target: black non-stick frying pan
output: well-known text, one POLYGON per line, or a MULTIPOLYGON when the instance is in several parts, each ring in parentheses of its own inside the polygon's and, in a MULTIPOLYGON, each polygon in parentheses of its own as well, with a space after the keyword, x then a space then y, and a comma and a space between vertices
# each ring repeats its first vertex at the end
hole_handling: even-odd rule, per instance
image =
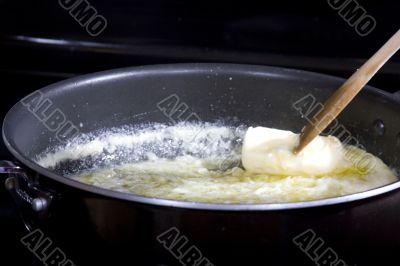
MULTIPOLYGON (((6 183, 17 204, 28 230, 40 227, 79 265, 97 264, 120 265, 127 263, 141 265, 192 265, 196 261, 202 265, 207 265, 205 258, 215 265, 251 265, 263 263, 267 265, 314 265, 323 262, 323 253, 329 248, 335 251, 337 265, 370 265, 387 260, 394 265, 399 263, 395 252, 400 246, 400 182, 365 192, 337 198, 298 203, 245 205, 206 204, 149 198, 107 190, 83 184, 62 176, 59 172, 43 168, 35 163, 37 156, 64 144, 69 137, 115 127, 153 123, 173 123, 157 106, 161 100, 174 95, 194 112, 204 122, 224 121, 228 125, 267 126, 299 132, 306 122, 292 104, 309 94, 322 103, 342 83, 342 79, 306 72, 272 67, 224 64, 178 64, 118 69, 74 78, 47 87, 27 97, 12 108, 4 120, 3 137, 8 148, 16 158, 22 168, 3 162, 3 170, 11 173, 6 183), (189 244, 180 246, 175 253, 156 238, 170 228, 175 228, 188 239, 189 244), (319 249, 314 246, 313 255, 295 244, 292 239, 309 229, 326 244, 319 249), (194 254, 195 261, 185 260, 184 252, 193 245, 201 252, 201 258, 194 254)), ((339 121, 368 151, 380 157, 391 167, 400 168, 400 102, 391 95, 367 86, 340 116, 339 121)))

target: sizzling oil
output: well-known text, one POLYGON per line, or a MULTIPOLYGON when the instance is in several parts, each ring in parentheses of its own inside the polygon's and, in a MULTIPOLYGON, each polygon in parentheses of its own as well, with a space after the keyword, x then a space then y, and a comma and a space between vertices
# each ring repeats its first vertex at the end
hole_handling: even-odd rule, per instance
POLYGON ((396 180, 389 168, 379 160, 373 170, 363 175, 355 169, 348 169, 342 172, 321 176, 287 176, 259 174, 248 172, 239 167, 235 167, 225 170, 221 170, 208 167, 209 162, 188 157, 183 157, 172 160, 159 159, 152 161, 130 164, 84 173, 75 177, 79 181, 92 185, 128 193, 150 197, 167 199, 211 203, 238 203, 249 204, 295 202, 335 197, 364 191, 390 183, 396 180))

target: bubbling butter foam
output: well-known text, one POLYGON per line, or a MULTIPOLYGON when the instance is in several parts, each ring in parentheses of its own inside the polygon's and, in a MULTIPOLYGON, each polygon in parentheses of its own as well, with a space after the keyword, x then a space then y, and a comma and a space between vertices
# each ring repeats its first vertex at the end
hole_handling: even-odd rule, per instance
MULTIPOLYGON (((172 126, 156 124, 139 127, 128 127, 83 135, 67 144, 39 156, 37 161, 41 166, 49 168, 60 174, 87 184, 117 191, 158 198, 187 201, 230 204, 251 204, 291 202, 313 200, 340 196, 368 190, 397 181, 396 175, 377 157, 375 167, 367 173, 363 174, 356 171, 349 164, 333 169, 330 162, 340 162, 336 156, 332 156, 325 160, 323 164, 312 170, 305 167, 313 161, 295 162, 291 165, 286 162, 277 162, 273 173, 260 173, 246 170, 241 166, 242 146, 247 127, 233 127, 209 123, 182 123, 172 126), (290 168, 290 173, 280 172, 290 168)), ((336 152, 332 146, 325 153, 336 152)), ((352 149, 352 152, 365 153, 365 151, 352 149)), ((318 143, 315 152, 321 148, 318 143)), ((286 155, 281 158, 287 161, 286 155)), ((315 155, 309 155, 309 159, 315 155)))
POLYGON ((69 173, 73 173, 81 170, 94 169, 129 163, 135 163, 149 160, 153 158, 172 159, 182 156, 190 156, 203 159, 212 162, 216 162, 235 160, 236 164, 240 164, 240 154, 241 144, 246 128, 242 126, 236 127, 224 126, 219 123, 191 123, 183 122, 172 126, 161 124, 151 124, 138 127, 130 127, 118 128, 82 135, 64 145, 45 152, 37 157, 36 162, 43 167, 52 169, 61 174, 64 169, 69 173))

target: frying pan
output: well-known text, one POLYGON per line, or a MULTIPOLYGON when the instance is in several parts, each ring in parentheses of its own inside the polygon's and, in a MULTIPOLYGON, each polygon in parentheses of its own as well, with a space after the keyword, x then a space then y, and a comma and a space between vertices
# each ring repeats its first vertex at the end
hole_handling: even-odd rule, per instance
MULTIPOLYGON (((400 246, 400 182, 353 195, 307 202, 272 204, 210 204, 167 200, 122 193, 87 185, 63 176, 59 172, 41 167, 35 161, 39 155, 60 146, 77 134, 88 134, 112 128, 150 123, 173 123, 156 104, 172 95, 187 105, 191 113, 204 122, 225 121, 227 125, 267 126, 299 132, 306 122, 292 104, 307 95, 312 95, 321 103, 345 80, 320 74, 274 67, 226 64, 175 64, 118 69, 77 77, 48 86, 26 97, 12 108, 4 119, 3 138, 9 150, 16 157, 16 163, 2 161, 0 169, 8 174, 6 185, 14 199, 26 228, 31 231, 39 228, 53 240, 76 265, 122 265, 128 263, 142 265, 227 265, 251 265, 263 263, 273 265, 313 265, 327 263, 322 255, 329 248, 335 252, 337 265, 373 265, 387 261, 386 265, 399 264, 396 252, 400 246), (176 244, 175 253, 156 238, 169 230, 177 230, 187 241, 188 245, 176 244), (294 239, 308 230, 315 233, 315 240, 319 237, 325 244, 312 250, 301 249, 294 239), (183 261, 185 252, 193 245, 202 255, 194 260, 183 261)), ((400 103, 392 94, 367 86, 341 115, 338 120, 366 149, 394 168, 400 168, 400 103)), ((70 164, 76 166, 76 162, 68 161, 66 165, 70 164)))

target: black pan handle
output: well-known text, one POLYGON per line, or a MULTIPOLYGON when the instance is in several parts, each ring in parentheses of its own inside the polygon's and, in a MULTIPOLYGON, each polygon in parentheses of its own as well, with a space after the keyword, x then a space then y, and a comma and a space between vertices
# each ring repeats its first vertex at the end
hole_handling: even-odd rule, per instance
POLYGON ((24 172, 24 170, 20 167, 9 161, 1 160, 0 163, 0 174, 15 174, 24 172))
POLYGON ((5 182, 5 187, 10 193, 21 217, 25 227, 29 231, 31 231, 39 226, 40 222, 46 220, 49 214, 50 205, 54 199, 54 193, 48 190, 41 188, 38 183, 33 180, 23 168, 10 161, 0 160, 0 174, 7 174, 8 176, 5 182))

